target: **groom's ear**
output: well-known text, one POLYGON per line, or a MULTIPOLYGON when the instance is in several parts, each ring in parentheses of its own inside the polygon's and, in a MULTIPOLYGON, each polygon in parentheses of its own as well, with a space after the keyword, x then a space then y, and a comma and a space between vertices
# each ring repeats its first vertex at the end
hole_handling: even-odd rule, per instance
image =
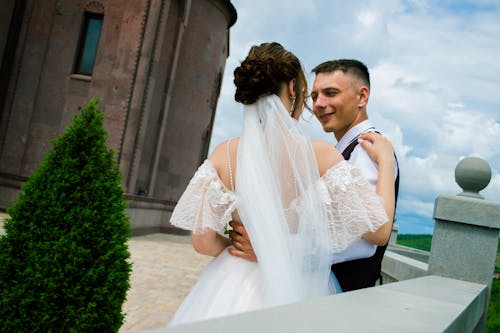
POLYGON ((370 94, 368 87, 364 86, 361 86, 359 90, 359 100, 358 107, 361 108, 365 106, 368 102, 369 96, 369 92, 370 94))

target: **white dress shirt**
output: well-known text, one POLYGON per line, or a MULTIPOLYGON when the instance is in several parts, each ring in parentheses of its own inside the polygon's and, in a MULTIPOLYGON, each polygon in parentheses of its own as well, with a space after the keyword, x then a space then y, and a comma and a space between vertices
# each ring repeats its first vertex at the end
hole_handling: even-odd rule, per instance
MULTIPOLYGON (((378 176, 378 164, 374 162, 360 145, 357 145, 352 152, 348 162, 360 170, 362 174, 373 187, 373 191, 376 191, 376 187, 378 176)), ((361 238, 341 252, 334 254, 333 264, 337 263, 358 259, 371 257, 375 252, 377 246, 368 242, 361 238)), ((371 132, 376 130, 372 123, 368 120, 365 120, 352 128, 343 136, 336 146, 339 152, 343 152, 349 145, 353 141, 361 134, 365 132, 371 132)), ((396 180, 397 172, 397 167, 394 178, 396 180)))

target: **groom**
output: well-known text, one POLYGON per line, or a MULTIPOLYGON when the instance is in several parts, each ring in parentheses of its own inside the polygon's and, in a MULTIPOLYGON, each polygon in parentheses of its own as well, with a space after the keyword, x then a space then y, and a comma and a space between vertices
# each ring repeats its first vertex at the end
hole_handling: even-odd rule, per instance
MULTIPOLYGON (((332 132, 337 140, 337 148, 350 163, 359 168, 367 180, 375 186, 378 176, 378 169, 376 163, 372 161, 364 149, 359 146, 357 139, 363 132, 376 131, 368 119, 366 107, 369 98, 370 88, 369 73, 365 65, 356 60, 337 60, 323 63, 315 67, 312 71, 316 74, 311 95, 313 102, 313 111, 326 132, 332 132)), ((380 279, 381 263, 390 233, 385 230, 387 237, 385 244, 381 246, 377 246, 371 243, 368 234, 364 239, 360 239, 344 251, 335 255, 335 263, 332 268, 344 292, 374 286, 377 280, 380 279)), ((229 252, 233 255, 252 261, 257 261, 244 226, 238 223, 230 222, 233 229, 230 233, 231 240, 235 248, 230 248, 229 252)), ((396 170, 395 179, 396 200, 400 173, 396 170)), ((380 228, 391 228, 392 222, 380 228)))
MULTIPOLYGON (((327 61, 315 67, 312 71, 316 74, 311 95, 314 113, 322 125, 325 132, 333 132, 337 142, 337 148, 348 162, 360 169, 364 177, 375 187, 378 175, 378 166, 358 144, 358 137, 365 132, 377 131, 373 125, 368 119, 367 108, 370 92, 370 81, 368 69, 361 61, 342 59, 333 61, 327 61)), ((369 237, 364 237, 353 244, 344 251, 336 255, 336 263, 331 267, 344 292, 374 286, 377 280, 381 279, 381 264, 388 240, 381 246, 371 245, 369 237)), ((395 203, 397 199, 399 184, 399 172, 397 160, 395 160, 396 169, 394 177, 395 181, 395 203)), ((385 227, 392 228, 392 222, 385 227)))

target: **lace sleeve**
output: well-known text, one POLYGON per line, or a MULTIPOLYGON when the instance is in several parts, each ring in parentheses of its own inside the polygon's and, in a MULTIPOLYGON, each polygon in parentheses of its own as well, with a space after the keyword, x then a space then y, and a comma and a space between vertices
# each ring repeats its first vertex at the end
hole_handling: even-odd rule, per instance
POLYGON ((231 219, 231 215, 235 208, 235 194, 226 188, 218 176, 216 171, 209 160, 206 160, 198 169, 179 200, 172 214, 170 221, 171 224, 182 229, 189 230, 196 234, 204 233, 208 228, 216 231, 222 233, 226 225, 231 219))
POLYGON ((360 238, 365 232, 377 230, 381 226, 388 221, 386 213, 380 197, 374 191, 373 185, 369 184, 361 174, 360 170, 355 168, 347 162, 343 161, 328 170, 322 178, 320 183, 322 188, 323 198, 327 208, 328 221, 331 234, 331 247, 334 252, 338 252, 345 249, 356 240, 360 238))

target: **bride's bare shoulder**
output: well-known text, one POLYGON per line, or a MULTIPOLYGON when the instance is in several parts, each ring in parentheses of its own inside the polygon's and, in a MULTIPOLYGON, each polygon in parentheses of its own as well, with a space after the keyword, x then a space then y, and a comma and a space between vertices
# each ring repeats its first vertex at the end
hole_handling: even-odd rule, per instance
POLYGON ((318 140, 311 140, 311 144, 315 153, 318 166, 319 170, 321 176, 332 167, 345 159, 343 157, 340 153, 330 142, 318 140))
POLYGON ((240 139, 236 137, 222 142, 216 146, 208 158, 211 162, 215 169, 220 173, 221 170, 227 170, 227 156, 228 142, 229 144, 229 149, 231 157, 232 162, 234 163, 238 145, 240 139))

